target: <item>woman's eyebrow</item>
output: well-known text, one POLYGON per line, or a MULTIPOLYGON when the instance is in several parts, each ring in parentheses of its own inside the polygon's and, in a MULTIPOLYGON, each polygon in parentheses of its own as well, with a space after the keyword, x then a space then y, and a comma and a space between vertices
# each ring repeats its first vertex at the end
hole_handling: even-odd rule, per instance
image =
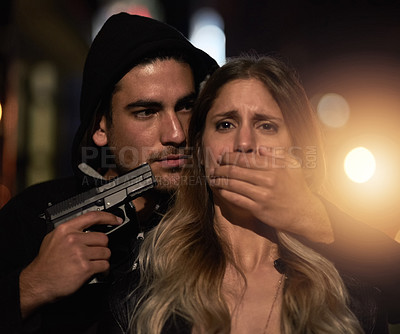
POLYGON ((283 117, 271 115, 272 114, 259 113, 255 113, 252 118, 256 120, 269 120, 279 122, 284 122, 283 117))
MULTIPOLYGON (((283 118, 278 116, 279 117, 270 114, 260 113, 254 113, 256 114, 252 115, 252 119, 257 120, 269 120, 279 122, 284 122, 283 118)), ((234 118, 240 116, 238 111, 236 110, 229 110, 227 111, 219 112, 212 116, 213 117, 219 117, 234 118)))
POLYGON ((217 113, 214 115, 212 116, 215 117, 225 117, 230 118, 239 116, 238 115, 238 111, 236 110, 227 110, 229 111, 225 111, 217 113))

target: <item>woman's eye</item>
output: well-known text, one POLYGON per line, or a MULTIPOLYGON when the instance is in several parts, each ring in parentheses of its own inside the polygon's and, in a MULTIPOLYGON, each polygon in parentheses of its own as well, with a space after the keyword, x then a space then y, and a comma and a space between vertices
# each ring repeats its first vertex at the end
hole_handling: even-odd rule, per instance
POLYGON ((216 128, 217 130, 221 130, 233 128, 233 124, 227 121, 225 121, 217 123, 216 128))
POLYGON ((277 125, 267 122, 269 123, 264 123, 261 125, 262 129, 269 131, 273 131, 277 132, 278 130, 278 129, 277 125))

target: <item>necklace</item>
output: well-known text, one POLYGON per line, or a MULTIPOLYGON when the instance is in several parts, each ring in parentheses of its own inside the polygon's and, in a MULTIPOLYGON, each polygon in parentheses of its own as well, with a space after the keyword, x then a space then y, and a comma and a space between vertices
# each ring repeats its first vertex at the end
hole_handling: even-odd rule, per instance
POLYGON ((264 330, 264 334, 265 334, 268 328, 272 314, 279 292, 285 277, 285 274, 283 273, 280 278, 278 282, 273 300, 268 316, 266 324, 264 330))

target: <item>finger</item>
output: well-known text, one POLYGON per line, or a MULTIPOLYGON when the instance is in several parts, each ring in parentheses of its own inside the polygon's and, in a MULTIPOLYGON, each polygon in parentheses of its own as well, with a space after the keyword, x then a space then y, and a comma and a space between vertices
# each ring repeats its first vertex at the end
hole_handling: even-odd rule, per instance
POLYGON ((62 247, 62 244, 70 249, 76 245, 96 246, 103 247, 107 247, 109 239, 107 235, 101 232, 86 232, 75 230, 67 229, 62 224, 53 231, 46 236, 52 236, 52 239, 48 239, 50 243, 52 243, 54 247, 62 247))
POLYGON ((242 193, 240 193, 226 189, 222 188, 218 188, 220 189, 217 189, 218 195, 226 201, 238 207, 246 210, 252 212, 256 210, 257 208, 257 204, 252 198, 248 197, 242 193))
POLYGON ((105 247, 87 247, 86 252, 87 259, 90 261, 101 260, 109 260, 111 256, 111 252, 109 248, 105 247))
POLYGON ((93 225, 99 224, 114 225, 119 225, 124 221, 120 218, 110 213, 102 211, 91 211, 93 212, 88 212, 69 221, 65 223, 60 225, 59 227, 64 226, 64 228, 69 227, 77 230, 82 231, 93 225))
POLYGON ((237 166, 245 168, 265 170, 284 166, 285 162, 285 157, 282 153, 278 154, 273 151, 268 151, 268 152, 263 154, 263 155, 255 153, 248 153, 232 152, 226 153, 220 157, 220 166, 228 165, 237 166))
POLYGON ((80 233, 75 237, 80 239, 79 241, 88 246, 97 246, 106 247, 108 246, 108 242, 109 240, 107 235, 101 232, 88 232, 90 231, 83 233, 84 232, 80 233))
POLYGON ((271 192, 268 188, 259 186, 255 184, 251 184, 245 181, 238 180, 234 179, 220 178, 216 178, 210 183, 211 187, 215 188, 221 191, 225 191, 244 197, 253 201, 259 200, 263 198, 271 192))
POLYGON ((225 179, 232 179, 244 181, 251 184, 258 185, 271 186, 276 173, 274 170, 268 170, 243 168, 236 166, 227 165, 223 166, 214 168, 214 172, 210 181, 210 183, 212 179, 220 179, 219 182, 223 183, 225 179))
POLYGON ((108 260, 93 260, 95 261, 91 261, 91 272, 94 274, 96 274, 104 272, 110 269, 110 265, 108 260))
POLYGON ((268 147, 260 146, 258 150, 260 157, 268 157, 272 160, 273 164, 279 167, 297 168, 301 168, 301 157, 298 151, 299 148, 292 147, 288 149, 280 147, 276 148, 272 148, 268 147))
POLYGON ((257 155, 255 154, 249 154, 238 152, 227 152, 222 155, 219 161, 219 165, 221 166, 228 165, 237 166, 245 168, 253 168, 260 163, 265 168, 268 163, 268 161, 264 159, 264 161, 257 161, 257 155))

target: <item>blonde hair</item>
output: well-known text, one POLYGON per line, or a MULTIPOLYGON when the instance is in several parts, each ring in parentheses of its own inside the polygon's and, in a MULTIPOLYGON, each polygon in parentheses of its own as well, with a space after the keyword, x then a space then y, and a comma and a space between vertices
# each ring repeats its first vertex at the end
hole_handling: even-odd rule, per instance
MULTIPOLYGON (((193 149, 193 164, 184 169, 174 205, 157 227, 152 230, 145 239, 140 250, 138 260, 141 277, 138 287, 131 295, 139 295, 132 306, 130 325, 132 333, 143 334, 153 334, 160 333, 166 324, 180 317, 193 327, 205 333, 230 333, 231 318, 227 303, 222 292, 223 280, 227 264, 231 262, 245 280, 239 268, 235 265, 231 251, 214 222, 214 216, 212 194, 204 177, 205 173, 200 161, 202 154, 201 140, 206 115, 221 86, 239 76, 261 77, 267 73, 269 78, 275 76, 276 87, 282 90, 291 101, 304 99, 302 89, 293 97, 292 85, 299 85, 294 77, 280 61, 270 57, 246 58, 232 61, 225 65, 212 76, 200 95, 199 101, 194 110, 189 132, 189 144, 193 149)), ((284 232, 276 232, 279 254, 285 266, 285 272, 288 278, 284 284, 281 318, 281 331, 285 334, 299 333, 354 334, 362 333, 359 323, 347 305, 348 301, 346 289, 334 265, 325 258, 284 232)), ((296 127, 307 127, 309 131, 299 130, 308 136, 298 136, 292 141, 297 145, 308 143, 317 137, 315 144, 320 147, 318 136, 310 138, 310 130, 316 133, 313 123, 301 124, 296 127)), ((291 112, 306 113, 311 111, 300 110, 297 102, 297 109, 291 112)), ((282 109, 282 98, 277 98, 275 93, 275 98, 282 109)), ((308 180, 310 186, 316 185, 311 176, 308 180)), ((302 115, 297 115, 297 119, 302 119, 302 115)), ((308 114, 304 119, 312 119, 308 114)))

